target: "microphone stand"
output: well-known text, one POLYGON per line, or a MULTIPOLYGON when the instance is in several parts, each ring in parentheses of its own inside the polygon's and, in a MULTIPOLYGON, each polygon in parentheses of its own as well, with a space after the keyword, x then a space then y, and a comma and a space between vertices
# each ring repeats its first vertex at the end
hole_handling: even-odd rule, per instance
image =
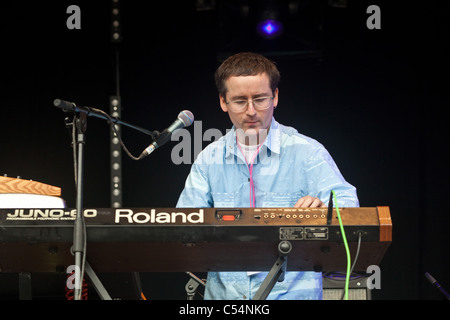
POLYGON ((93 281, 96 290, 102 299, 107 300, 111 300, 111 298, 104 288, 92 269, 86 260, 86 231, 83 213, 84 154, 84 150, 86 143, 85 138, 85 134, 87 127, 87 116, 93 116, 104 119, 111 122, 125 125, 152 136, 153 139, 159 135, 158 131, 154 132, 135 126, 112 117, 100 110, 78 106, 74 103, 58 99, 54 99, 54 105, 66 112, 72 112, 75 114, 74 118, 77 131, 77 153, 78 157, 77 162, 77 181, 76 185, 77 189, 76 204, 76 216, 74 224, 73 241, 72 252, 75 257, 75 279, 74 300, 81 300, 81 290, 85 267, 88 275, 93 281))
POLYGON ((126 126, 151 136, 153 140, 158 137, 160 133, 157 131, 151 131, 129 123, 123 121, 116 117, 112 117, 107 114, 103 111, 88 107, 78 106, 74 103, 58 99, 55 99, 53 103, 55 107, 61 108, 64 112, 72 112, 77 113, 84 114, 88 116, 92 116, 109 121, 115 124, 118 124, 126 126))
POLYGON ((83 212, 83 196, 84 158, 85 134, 87 127, 87 115, 84 113, 75 113, 75 122, 77 130, 77 152, 78 156, 77 165, 77 185, 76 208, 77 213, 74 225, 73 242, 72 251, 75 257, 76 272, 79 272, 79 277, 75 279, 74 300, 81 300, 81 290, 84 272, 84 266, 83 261, 85 250, 86 236, 83 212))

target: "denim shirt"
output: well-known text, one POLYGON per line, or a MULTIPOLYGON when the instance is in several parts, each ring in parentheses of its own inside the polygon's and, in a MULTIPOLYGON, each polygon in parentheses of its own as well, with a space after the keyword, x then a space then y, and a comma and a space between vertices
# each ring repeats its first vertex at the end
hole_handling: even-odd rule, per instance
MULTIPOLYGON (((317 141, 299 133, 293 128, 281 125, 273 118, 268 135, 260 149, 252 169, 255 197, 255 207, 293 207, 299 198, 309 195, 320 198, 326 204, 332 189, 336 192, 338 207, 359 207, 356 189, 345 180, 327 150, 317 141)), ((252 200, 250 196, 250 170, 236 142, 236 132, 234 127, 227 134, 209 145, 200 153, 192 166, 183 190, 178 200, 177 207, 250 207, 252 200)), ((209 272, 205 292, 205 299, 251 299, 264 279, 266 272, 249 275, 245 272, 209 272)), ((276 284, 267 299, 321 299, 322 295, 321 273, 311 272, 291 272, 286 273, 284 281, 276 284)))

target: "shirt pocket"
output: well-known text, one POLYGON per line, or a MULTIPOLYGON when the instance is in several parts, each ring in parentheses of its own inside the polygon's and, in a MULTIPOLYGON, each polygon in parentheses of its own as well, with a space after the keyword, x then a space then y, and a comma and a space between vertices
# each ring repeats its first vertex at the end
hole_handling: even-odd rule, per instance
POLYGON ((213 206, 217 208, 224 207, 234 207, 235 205, 235 193, 233 192, 212 192, 213 204, 213 206))
POLYGON ((261 203, 263 208, 264 207, 293 207, 299 198, 301 198, 303 193, 300 191, 296 192, 266 192, 263 194, 263 198, 261 203))

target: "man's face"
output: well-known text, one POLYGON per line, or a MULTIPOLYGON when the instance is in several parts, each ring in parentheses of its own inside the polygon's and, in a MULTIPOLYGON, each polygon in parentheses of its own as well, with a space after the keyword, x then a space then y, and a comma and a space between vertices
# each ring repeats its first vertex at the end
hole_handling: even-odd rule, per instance
MULTIPOLYGON (((273 94, 270 85, 269 79, 266 73, 253 76, 233 76, 226 80, 225 84, 227 89, 226 97, 219 96, 221 108, 224 112, 228 112, 230 118, 233 124, 239 132, 243 131, 246 135, 260 137, 260 129, 265 135, 270 126, 274 109, 277 105, 278 101, 278 88, 273 94), (253 103, 248 103, 247 108, 237 113, 227 102, 239 100, 249 100, 261 97, 273 97, 270 101, 270 106, 264 110, 256 110, 253 103)), ((241 143, 246 143, 243 139, 239 139, 241 143)), ((259 141, 256 143, 261 143, 264 141, 259 141)), ((252 142, 256 139, 250 139, 252 142)))

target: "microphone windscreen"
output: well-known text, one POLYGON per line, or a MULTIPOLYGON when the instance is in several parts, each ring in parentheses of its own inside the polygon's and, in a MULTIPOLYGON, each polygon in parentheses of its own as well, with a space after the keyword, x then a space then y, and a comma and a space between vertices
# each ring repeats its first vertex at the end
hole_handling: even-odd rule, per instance
POLYGON ((432 285, 433 284, 437 282, 433 276, 427 272, 426 271, 425 276, 429 281, 432 285))
POLYGON ((179 113, 178 118, 179 119, 182 121, 185 127, 192 125, 192 124, 194 121, 194 117, 191 111, 187 110, 183 110, 183 111, 179 113))

